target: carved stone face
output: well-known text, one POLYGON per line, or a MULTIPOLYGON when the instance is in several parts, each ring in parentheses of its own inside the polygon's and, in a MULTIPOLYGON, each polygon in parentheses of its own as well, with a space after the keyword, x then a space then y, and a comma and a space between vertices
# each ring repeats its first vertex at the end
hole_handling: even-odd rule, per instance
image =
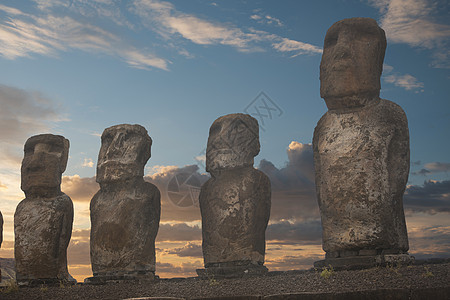
POLYGON ((110 182, 120 180, 125 180, 137 177, 142 177, 144 174, 144 167, 151 155, 151 149, 152 141, 144 127, 137 125, 122 124, 110 127, 104 130, 101 138, 102 143, 98 158, 96 182, 110 182))
POLYGON ((230 114, 218 118, 212 125, 210 129, 206 155, 206 171, 212 171, 222 169, 228 169, 245 166, 252 166, 254 162, 254 157, 258 154, 260 149, 259 136, 259 128, 257 120, 246 114, 230 114))
POLYGON ((366 104, 367 99, 378 99, 380 87, 380 79, 386 46, 386 40, 384 31, 378 26, 375 20, 368 18, 353 18, 340 21, 331 26, 327 32, 324 43, 324 48, 320 68, 320 75, 321 85, 320 89, 321 97, 324 98, 329 109, 346 108, 362 106, 366 104))
POLYGON ((30 138, 26 141, 24 149, 24 156, 21 169, 21 188, 27 195, 45 196, 50 191, 60 191, 61 176, 65 169, 67 164, 69 147, 69 141, 62 136, 47 134, 42 134, 30 138))

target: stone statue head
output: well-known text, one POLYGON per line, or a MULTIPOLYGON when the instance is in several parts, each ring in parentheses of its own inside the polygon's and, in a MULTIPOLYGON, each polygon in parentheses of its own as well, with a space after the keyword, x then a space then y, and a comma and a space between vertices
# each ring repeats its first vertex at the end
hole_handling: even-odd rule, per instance
POLYGON ((321 83, 320 90, 321 97, 325 99, 328 109, 334 109, 360 107, 379 99, 379 92, 381 87, 380 82, 386 46, 386 39, 384 31, 377 25, 376 21, 370 18, 352 18, 338 21, 329 28, 325 36, 323 53, 320 68, 320 79, 321 83))
POLYGON ((24 156, 21 169, 21 188, 27 196, 52 196, 60 192, 61 177, 67 166, 69 147, 69 141, 62 136, 49 134, 41 134, 29 138, 26 142, 24 148, 24 156))
POLYGON ((119 180, 125 180, 144 176, 144 167, 151 155, 151 150, 152 140, 144 127, 137 125, 121 124, 104 129, 101 139, 101 147, 98 158, 96 179, 97 183, 112 182, 119 180))
POLYGON ((210 129, 206 154, 206 169, 208 172, 221 169, 228 169, 245 166, 252 166, 254 162, 254 157, 260 152, 259 133, 259 126, 256 119, 247 114, 238 113, 223 116, 215 120, 210 129))

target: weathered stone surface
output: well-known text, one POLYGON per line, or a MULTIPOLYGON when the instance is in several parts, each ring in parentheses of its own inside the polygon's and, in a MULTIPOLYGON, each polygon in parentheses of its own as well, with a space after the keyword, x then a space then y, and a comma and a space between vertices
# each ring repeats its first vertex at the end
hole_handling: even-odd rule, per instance
POLYGON ((260 171, 253 168, 253 159, 259 152, 259 130, 257 120, 248 115, 242 114, 230 114, 217 119, 210 128, 206 157, 207 171, 211 173, 211 178, 202 186, 199 199, 202 218, 203 254, 206 271, 198 270, 198 275, 211 274, 226 277, 239 276, 243 274, 262 273, 267 272, 267 268, 263 267, 265 251, 265 233, 270 215, 271 195, 270 182, 267 176, 260 171))
POLYGON ((406 116, 402 109, 392 102, 379 98, 380 80, 386 44, 384 32, 372 18, 353 18, 337 22, 327 32, 320 69, 321 73, 321 95, 326 101, 328 111, 320 120, 315 129, 313 141, 314 159, 316 174, 316 187, 323 227, 323 248, 329 258, 349 257, 360 254, 364 255, 391 251, 400 254, 408 251, 408 243, 402 199, 409 173, 409 134, 406 116))
POLYGON ((230 169, 247 166, 253 167, 254 157, 260 152, 259 133, 259 126, 257 120, 247 114, 231 114, 223 116, 214 121, 210 129, 207 147, 206 160, 206 170, 211 173, 219 170, 230 169))
POLYGON ((27 141, 24 148, 25 154, 22 163, 21 174, 22 178, 21 187, 27 197, 17 206, 14 218, 16 278, 19 284, 29 284, 35 282, 46 282, 67 281, 71 280, 67 267, 67 248, 71 237, 73 218, 73 204, 70 198, 60 191, 61 177, 67 165, 69 145, 69 141, 61 136, 45 134, 31 137, 27 141))
POLYGON ((364 106, 372 102, 377 102, 381 85, 380 82, 386 46, 386 40, 384 31, 378 26, 375 20, 368 18, 352 18, 339 21, 329 28, 325 37, 324 44, 324 49, 320 66, 320 95, 325 101, 329 110, 337 110, 341 109, 345 110, 364 106))
POLYGON ((105 129, 102 135, 102 145, 99 153, 97 169, 97 180, 101 188, 93 198, 90 205, 91 217, 91 228, 90 251, 93 274, 97 281, 102 279, 106 280, 147 279, 154 279, 155 265, 155 239, 158 231, 160 218, 160 193, 157 187, 143 180, 144 167, 151 155, 151 147, 152 141, 144 127, 137 125, 122 124, 105 129))

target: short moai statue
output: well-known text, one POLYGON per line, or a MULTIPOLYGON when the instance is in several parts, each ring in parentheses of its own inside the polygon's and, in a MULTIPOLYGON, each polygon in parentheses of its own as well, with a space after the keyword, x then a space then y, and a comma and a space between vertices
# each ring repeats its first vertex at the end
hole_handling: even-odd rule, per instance
POLYGON ((331 26, 326 34, 320 70, 320 92, 329 110, 320 120, 315 128, 313 140, 314 160, 316 175, 316 188, 322 221, 323 233, 323 248, 326 253, 325 260, 316 262, 315 267, 321 267, 331 265, 338 268, 371 266, 391 262, 410 262, 412 258, 408 254, 408 241, 402 200, 408 178, 409 168, 409 133, 407 119, 401 107, 391 101, 380 99, 380 78, 382 71, 386 45, 385 33, 377 24, 375 20, 368 18, 353 18, 342 20, 331 26))
POLYGON ((218 118, 212 125, 210 129, 206 153, 206 170, 211 174, 211 178, 202 186, 199 198, 202 220, 203 253, 205 269, 196 270, 200 277, 236 277, 255 274, 263 274, 267 272, 267 268, 263 265, 265 254, 265 233, 270 215, 271 199, 271 187, 269 179, 264 173, 254 168, 254 157, 260 152, 259 133, 259 128, 257 120, 246 114, 230 114, 218 118))
POLYGON ((67 248, 69 244, 72 232, 73 216, 73 204, 71 199, 61 191, 61 177, 66 168, 69 149, 69 141, 62 136, 49 134, 44 134, 31 137, 26 141, 24 149, 24 156, 21 169, 21 188, 27 197, 19 203, 16 209, 14 217, 16 279, 19 285, 50 284, 61 282, 74 282, 73 278, 69 275, 67 265, 67 248))
POLYGON ((100 185, 100 189, 93 197, 90 204, 91 229, 90 242, 90 252, 92 268, 94 277, 88 278, 85 282, 96 282, 100 281, 138 279, 151 280, 155 279, 155 241, 159 227, 160 215, 160 192, 156 186, 144 180, 144 167, 151 155, 152 140, 143 126, 123 124, 110 127, 104 130, 101 139, 102 143, 98 158, 96 180, 100 185))

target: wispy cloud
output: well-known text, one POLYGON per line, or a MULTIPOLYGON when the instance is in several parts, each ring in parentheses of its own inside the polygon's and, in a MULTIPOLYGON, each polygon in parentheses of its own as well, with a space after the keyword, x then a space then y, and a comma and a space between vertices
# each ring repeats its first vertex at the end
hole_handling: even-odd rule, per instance
POLYGON ((440 172, 450 172, 450 163, 437 162, 433 162, 431 163, 426 163, 424 167, 430 171, 435 173, 440 172))
POLYGON ((394 84, 396 86, 401 87, 407 90, 413 90, 420 89, 424 87, 424 85, 422 82, 418 81, 418 79, 413 76, 409 74, 401 75, 396 75, 392 74, 384 77, 384 81, 390 83, 394 84))
POLYGON ((147 51, 143 51, 131 46, 120 37, 107 30, 101 28, 86 22, 80 22, 67 15, 63 16, 59 16, 53 15, 51 10, 52 6, 46 6, 38 16, 25 13, 13 8, 4 6, 0 6, 0 11, 7 15, 0 24, 0 52, 5 58, 10 59, 38 54, 42 55, 55 56, 62 51, 68 51, 72 49, 77 49, 88 52, 103 53, 109 55, 118 57, 134 67, 143 69, 156 68, 167 70, 169 62, 147 51))
MULTIPOLYGON (((167 39, 172 39, 177 37, 181 37, 199 45, 224 45, 233 47, 242 52, 248 52, 263 51, 267 48, 267 44, 272 47, 281 52, 292 51, 297 51, 296 55, 320 53, 321 51, 319 47, 305 43, 288 39, 262 31, 251 29, 246 30, 238 27, 232 24, 216 22, 200 18, 196 16, 178 11, 173 4, 164 1, 148 0, 135 0, 133 3, 133 12, 141 17, 142 21, 148 28, 157 32, 163 37, 167 39)), ((282 25, 281 21, 269 15, 262 16, 255 14, 249 17, 260 21, 264 20, 265 24, 273 24, 282 25)))
POLYGON ((411 173, 413 175, 418 175, 427 176, 428 174, 432 174, 444 172, 450 172, 450 163, 438 162, 432 162, 430 163, 426 163, 422 169, 411 173))
MULTIPOLYGON (((322 52, 319 47, 252 28, 239 27, 237 24, 223 23, 177 10, 173 4, 166 1, 148 0, 135 0, 126 5, 113 1, 87 1, 75 0, 70 2, 35 0, 26 10, 0 4, 0 55, 8 59, 15 59, 21 57, 32 57, 36 55, 57 56, 62 52, 77 50, 108 55, 120 59, 132 67, 142 69, 154 68, 168 70, 171 60, 155 54, 142 41, 134 42, 123 33, 128 31, 133 35, 139 32, 147 34, 151 43, 151 49, 160 48, 164 49, 171 48, 175 49, 177 54, 189 58, 196 56, 185 49, 186 41, 199 45, 208 46, 221 45, 231 47, 241 52, 259 52, 274 49, 278 52, 292 53, 291 57, 306 54, 316 54, 322 52), (155 37, 162 38, 162 42, 155 37)), ((258 14, 249 16, 261 23, 282 26, 281 20, 267 14, 258 14)))
POLYGON ((367 0, 370 4, 379 9, 381 16, 380 20, 381 26, 386 32, 387 37, 391 43, 405 43, 411 46, 433 49, 435 53, 433 59, 432 65, 435 67, 450 67, 448 62, 449 54, 448 46, 450 35, 450 25, 438 23, 435 17, 437 11, 435 2, 424 0, 367 0))
POLYGON ((319 47, 309 44, 298 41, 292 40, 286 38, 282 38, 280 42, 276 42, 272 44, 275 50, 279 51, 280 52, 295 52, 294 56, 293 57, 304 54, 317 54, 322 53, 322 49, 319 47))
POLYGON ((155 29, 163 36, 167 38, 173 35, 178 35, 196 44, 205 45, 209 45, 218 44, 232 46, 243 51, 254 49, 252 42, 259 39, 258 35, 251 33, 244 33, 241 29, 230 24, 226 25, 215 22, 202 19, 190 14, 186 14, 178 11, 171 3, 163 1, 143 0, 135 0, 133 12, 140 16, 143 22, 151 29, 155 29), (156 24, 157 28, 154 27, 156 24))
POLYGON ((420 82, 417 78, 409 74, 401 74, 398 72, 394 71, 394 69, 391 65, 383 64, 383 74, 382 79, 386 82, 405 89, 409 91, 413 91, 417 93, 422 91, 423 93, 424 83, 420 82))
POLYGON ((255 14, 251 15, 250 18, 251 19, 256 21, 261 24, 274 25, 281 27, 284 24, 279 19, 266 14, 265 15, 261 13, 258 11, 256 11, 255 14))

